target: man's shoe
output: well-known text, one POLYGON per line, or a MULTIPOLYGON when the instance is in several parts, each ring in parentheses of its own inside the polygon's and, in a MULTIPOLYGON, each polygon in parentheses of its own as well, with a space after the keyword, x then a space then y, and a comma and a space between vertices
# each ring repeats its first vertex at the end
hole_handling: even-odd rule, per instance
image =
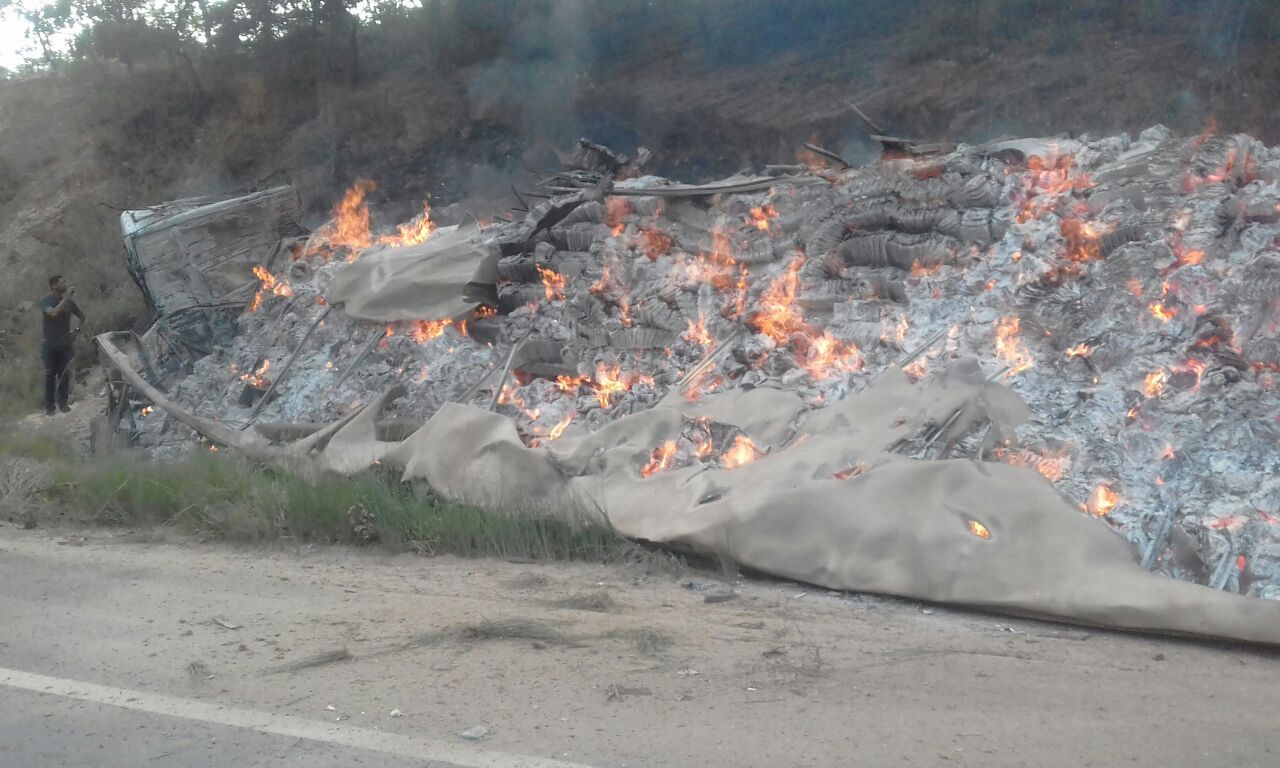
POLYGON ((71 410, 67 404, 60 404, 58 407, 62 413, 69 413, 71 410))

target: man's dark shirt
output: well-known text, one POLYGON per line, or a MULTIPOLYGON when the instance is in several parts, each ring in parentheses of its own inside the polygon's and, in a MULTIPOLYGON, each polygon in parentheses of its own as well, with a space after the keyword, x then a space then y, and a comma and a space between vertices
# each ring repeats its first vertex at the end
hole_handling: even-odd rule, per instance
POLYGON ((84 316, 74 300, 70 300, 65 311, 56 317, 49 317, 47 311, 56 307, 61 303, 62 299, 54 294, 49 294, 40 300, 39 305, 43 321, 43 336, 45 348, 51 350, 67 350, 73 346, 74 337, 70 330, 70 319, 73 314, 83 322, 84 316))

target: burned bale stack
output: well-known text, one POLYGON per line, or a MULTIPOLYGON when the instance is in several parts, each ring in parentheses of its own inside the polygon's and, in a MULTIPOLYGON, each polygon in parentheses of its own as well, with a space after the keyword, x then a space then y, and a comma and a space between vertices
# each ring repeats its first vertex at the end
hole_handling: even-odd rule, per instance
MULTIPOLYGON (((990 541, 1041 551, 1064 543, 1029 539, 1035 515, 1068 516, 1131 546, 1135 569, 1261 598, 1280 598, 1280 488, 1274 472, 1280 427, 1280 293, 1280 154, 1246 136, 1174 137, 1158 126, 1132 138, 1030 139, 885 160, 865 168, 816 167, 783 175, 739 176, 706 186, 640 175, 618 181, 614 160, 583 144, 573 167, 548 179, 545 199, 513 222, 434 229, 427 216, 380 240, 336 221, 269 277, 293 294, 286 300, 262 280, 236 340, 195 363, 193 373, 169 382, 172 399, 194 415, 280 436, 293 424, 360 423, 337 462, 321 440, 305 448, 320 465, 349 469, 360 463, 352 445, 461 496, 449 472, 467 474, 467 487, 521 482, 549 493, 586 495, 630 535, 709 548, 723 535, 742 562, 818 583, 1072 617, 1096 623, 1196 632, 1196 628, 1098 604, 1107 590, 1075 560, 1054 578, 1079 579, 1080 600, 1063 596, 1044 569, 1029 574, 1043 601, 978 564, 990 541), (795 531, 847 526, 841 536, 883 534, 904 503, 928 508, 896 546, 928 574, 880 578, 864 567, 809 568, 839 545, 879 559, 843 538, 803 552, 776 515, 785 508, 795 531), (766 481, 835 507, 721 505, 766 481), (673 505, 666 515, 640 514, 624 497, 648 489, 673 505), (963 557, 938 557, 931 539, 955 518, 963 557), (275 386, 272 399, 250 410, 237 404, 246 381, 275 386), (854 500, 878 506, 862 523, 831 516, 854 500), (985 575, 954 592, 938 586, 966 567, 985 575), (388 421, 426 425, 405 440, 386 441, 388 421), (472 463, 455 467, 429 451, 451 443, 472 463), (880 484, 892 476, 938 493, 895 493, 880 484), (970 490, 947 499, 950 482, 970 490), (670 483, 702 493, 688 499, 670 483), (771 550, 765 536, 788 539, 771 550)), ((162 431, 160 412, 144 419, 144 441, 162 431)), ((1106 545, 1108 570, 1131 556, 1106 545)))

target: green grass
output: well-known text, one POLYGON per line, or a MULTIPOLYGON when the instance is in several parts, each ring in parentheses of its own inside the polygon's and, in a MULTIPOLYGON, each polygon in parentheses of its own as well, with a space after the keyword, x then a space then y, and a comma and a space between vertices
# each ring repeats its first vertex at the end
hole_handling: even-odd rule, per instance
POLYGON ((420 487, 402 483, 384 474, 368 473, 352 477, 329 477, 314 483, 262 468, 224 454, 197 455, 179 462, 165 463, 126 458, 73 461, 61 456, 55 443, 39 441, 9 445, 9 455, 20 452, 27 458, 52 462, 44 487, 24 496, 39 518, 41 512, 80 524, 172 529, 201 538, 241 542, 301 541, 322 543, 375 544, 432 555, 445 554, 540 560, 581 560, 599 562, 634 559, 642 550, 606 526, 581 515, 554 515, 523 509, 495 512, 442 501, 420 487))

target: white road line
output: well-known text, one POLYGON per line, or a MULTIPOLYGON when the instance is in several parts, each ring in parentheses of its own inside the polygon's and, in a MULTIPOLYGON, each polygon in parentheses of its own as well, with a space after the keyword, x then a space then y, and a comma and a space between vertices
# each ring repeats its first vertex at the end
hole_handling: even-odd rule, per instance
POLYGON ((592 768, 586 765, 556 760, 508 754, 426 737, 410 736, 352 726, 223 706, 177 697, 105 686, 14 670, 0 668, 0 685, 33 692, 64 697, 159 715, 253 730, 262 733, 306 739, 408 758, 448 763, 465 768, 592 768))

